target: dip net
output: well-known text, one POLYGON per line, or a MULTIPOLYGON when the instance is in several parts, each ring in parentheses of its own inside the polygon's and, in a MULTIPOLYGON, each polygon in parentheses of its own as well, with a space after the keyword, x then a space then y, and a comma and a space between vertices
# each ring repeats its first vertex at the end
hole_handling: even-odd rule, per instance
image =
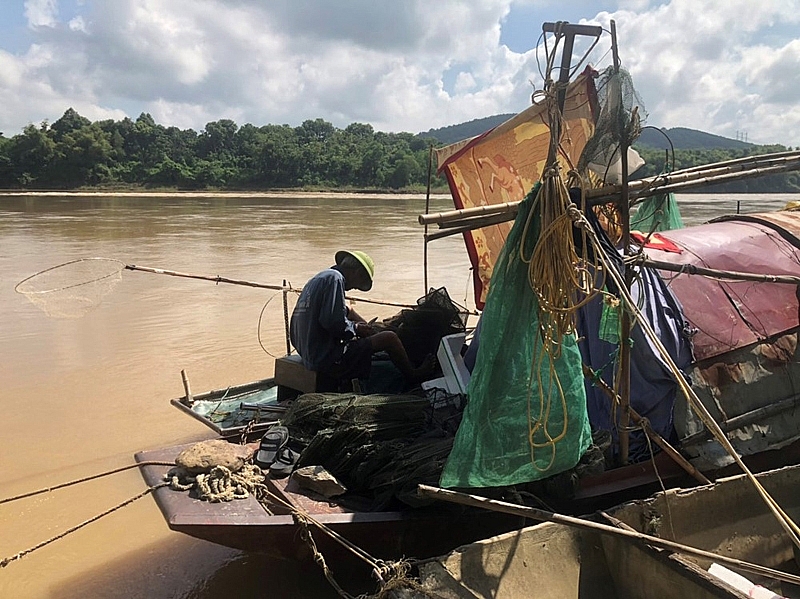
POLYGON ((578 162, 577 170, 583 174, 591 170, 607 183, 618 182, 621 170, 620 151, 622 145, 629 148, 639 136, 647 116, 644 104, 634 86, 630 74, 624 69, 615 70, 613 66, 609 66, 597 79, 596 84, 599 113, 594 133, 585 146, 578 162))
POLYGON ((83 258, 52 267, 28 277, 16 285, 15 291, 24 295, 35 305, 52 318, 79 318, 99 305, 103 298, 112 291, 121 278, 121 274, 126 265, 118 260, 106 258, 83 258))

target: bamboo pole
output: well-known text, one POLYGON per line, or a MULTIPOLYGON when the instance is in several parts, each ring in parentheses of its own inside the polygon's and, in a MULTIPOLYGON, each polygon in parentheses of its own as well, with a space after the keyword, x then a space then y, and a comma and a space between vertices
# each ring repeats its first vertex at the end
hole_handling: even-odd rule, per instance
POLYGON ((272 285, 243 280, 232 279, 216 275, 205 275, 188 273, 151 267, 131 265, 125 264, 124 268, 128 270, 145 272, 149 273, 211 281, 217 283, 223 283, 282 291, 286 288, 281 285, 272 285))
POLYGON ((427 239, 430 241, 466 232, 477 229, 507 222, 511 220, 502 214, 497 214, 478 219, 469 219, 468 224, 464 224, 456 227, 450 226, 442 228, 435 232, 427 234, 427 239))
MULTIPOLYGON (((650 188, 657 189, 659 193, 663 192, 665 187, 681 183, 686 183, 720 175, 744 173, 758 168, 766 164, 778 167, 800 163, 800 153, 793 151, 793 156, 781 157, 772 157, 772 155, 762 155, 762 157, 754 157, 750 160, 732 164, 726 162, 707 165, 695 169, 663 174, 631 182, 631 190, 637 194, 650 188)), ((616 196, 621 191, 622 185, 608 185, 600 188, 587 190, 587 198, 592 199, 616 196)))
MULTIPOLYGON (((711 484, 711 481, 708 479, 689 462, 667 441, 660 435, 650 427, 649 422, 641 417, 636 410, 629 406, 628 409, 630 417, 637 426, 641 426, 646 435, 655 443, 675 462, 685 471, 701 484, 711 484)), ((618 402, 618 396, 611 387, 610 387, 589 368, 586 364, 582 364, 584 375, 588 377, 594 385, 601 389, 608 398, 613 402, 618 402)))
POLYGON ((519 202, 510 202, 501 204, 491 204, 465 209, 454 210, 432 214, 425 214, 418 217, 419 223, 423 225, 441 223, 465 216, 475 216, 488 215, 509 212, 517 213, 519 202))
POLYGON ((194 402, 193 394, 192 394, 189 381, 188 376, 185 369, 182 369, 181 372, 182 381, 185 392, 184 402, 187 406, 191 406, 194 402))
POLYGON ((284 326, 286 349, 286 355, 288 356, 292 354, 292 349, 290 335, 290 323, 288 311, 288 294, 287 281, 283 279, 282 302, 284 321, 284 326))
MULTIPOLYGON (((662 185, 634 193, 634 199, 639 199, 656 195, 676 192, 704 186, 750 178, 765 176, 796 170, 800 170, 800 158, 785 164, 754 168, 743 171, 734 171, 713 176, 696 178, 683 182, 662 185)), ((589 204, 598 203, 596 199, 589 204)))
MULTIPOLYGON (((768 156, 770 160, 775 159, 800 156, 800 150, 788 150, 780 152, 775 152, 767 154, 757 155, 752 155, 711 164, 723 165, 733 165, 750 162, 757 160, 762 160, 768 156)), ((674 174, 679 174, 692 172, 697 170, 701 170, 711 165, 696 165, 671 172, 674 174)))
MULTIPOLYGON (((428 239, 427 235, 429 226, 425 225, 423 240, 423 255, 424 277, 424 286, 423 293, 427 295, 428 289, 428 239)), ((425 209, 425 214, 428 214, 430 209, 430 197, 432 172, 433 150, 433 143, 429 147, 429 151, 427 177, 427 183, 425 209)))
MULTIPOLYGON (((222 283, 274 290, 291 292, 299 294, 303 288, 298 288, 267 284, 244 280, 233 279, 216 275, 206 275, 189 273, 150 267, 131 265, 126 264, 123 268, 129 270, 186 278, 210 281, 217 283, 222 283)), ((407 304, 349 296, 349 294, 346 299, 357 302, 405 308, 415 308, 416 304, 407 304)))
MULTIPOLYGON (((631 328, 631 317, 628 310, 624 309, 621 315, 618 377, 616 383, 619 393, 618 399, 621 410, 618 432, 620 461, 624 465, 628 463, 629 455, 630 390, 631 344, 630 340, 631 328)), ((621 182, 619 200, 617 204, 621 218, 623 255, 627 257, 631 254, 630 239, 630 211, 628 171, 628 141, 625 136, 631 125, 623 109, 622 98, 619 102, 616 126, 620 134, 621 182)), ((621 65, 619 56, 615 22, 612 18, 610 24, 614 70, 618 77, 621 65)), ((626 262, 624 269, 624 281, 626 289, 630 290, 633 279, 633 271, 626 262)))
POLYGON ((756 564, 717 554, 665 539, 600 523, 534 508, 421 484, 418 488, 419 493, 425 496, 466 506, 480 508, 544 522, 551 522, 590 531, 642 542, 655 547, 698 557, 727 565, 737 570, 793 584, 800 584, 800 576, 794 575, 756 564))
POLYGON ((697 266, 693 264, 675 264, 646 258, 637 262, 643 265, 643 266, 683 274, 698 275, 721 280, 732 280, 775 283, 795 285, 800 285, 800 277, 789 275, 760 274, 720 270, 697 266))
MULTIPOLYGON (((752 177, 774 174, 794 170, 800 170, 800 151, 792 151, 758 156, 694 167, 666 175, 660 175, 630 182, 628 187, 635 199, 707 185, 752 177), (709 177, 709 172, 718 174, 709 177)), ((419 224, 435 224, 450 223, 469 218, 494 214, 506 214, 511 221, 515 216, 520 202, 510 202, 502 204, 488 205, 419 216, 419 224)), ((613 200, 620 191, 620 185, 612 185, 586 191, 586 197, 594 204, 613 200)))

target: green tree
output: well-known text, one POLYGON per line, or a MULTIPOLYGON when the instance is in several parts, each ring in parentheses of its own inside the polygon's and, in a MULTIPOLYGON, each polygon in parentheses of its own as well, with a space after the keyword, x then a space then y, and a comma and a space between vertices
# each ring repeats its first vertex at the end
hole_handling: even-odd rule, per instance
POLYGON ((197 141, 198 156, 202 158, 213 158, 230 160, 235 152, 235 138, 238 127, 234 121, 227 119, 207 123, 204 129, 200 134, 197 141))
POLYGON ((419 183, 421 176, 419 164, 412 154, 406 153, 400 155, 395 158, 393 166, 386 180, 386 184, 391 188, 397 189, 409 186, 413 183, 419 183))
POLYGON ((50 126, 50 131, 54 140, 58 142, 65 136, 90 125, 91 121, 77 113, 74 109, 69 107, 62 116, 50 126))
POLYGON ((95 185, 107 182, 110 178, 111 171, 110 166, 113 159, 113 150, 109 134, 101 129, 98 125, 88 124, 64 134, 56 144, 55 158, 49 168, 49 182, 56 185, 70 187, 86 185, 95 185))
POLYGON ((55 156, 55 142, 47 135, 48 127, 47 122, 43 122, 39 128, 31 124, 25 127, 22 134, 17 135, 12 138, 8 147, 8 156, 12 165, 14 183, 24 186, 33 186, 42 182, 43 176, 49 168, 55 156))
POLYGON ((304 168, 302 161, 302 154, 295 129, 287 125, 270 125, 260 128, 264 137, 264 141, 260 149, 257 164, 257 178, 258 182, 268 187, 285 187, 296 186, 304 168))

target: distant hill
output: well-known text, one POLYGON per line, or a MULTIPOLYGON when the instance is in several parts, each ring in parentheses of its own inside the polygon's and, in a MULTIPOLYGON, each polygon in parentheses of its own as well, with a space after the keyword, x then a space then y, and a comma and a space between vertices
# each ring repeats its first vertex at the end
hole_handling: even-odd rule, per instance
POLYGON ((652 128, 645 128, 634 145, 658 149, 668 149, 670 146, 664 134, 668 136, 676 150, 681 149, 743 149, 752 148, 754 144, 727 138, 697 130, 681 127, 667 129, 663 128, 659 131, 652 128))
POLYGON ((479 135, 499 125, 515 115, 512 113, 507 114, 500 114, 482 118, 463 123, 430 130, 419 134, 420 137, 433 138, 445 145, 453 143, 479 135))
MULTIPOLYGON (((670 146, 664 134, 670 138, 675 149, 697 150, 706 149, 744 149, 753 148, 755 144, 748 143, 693 129, 682 127, 676 127, 668 129, 661 127, 660 131, 653 128, 645 128, 634 145, 641 147, 667 150, 670 146)), ((515 115, 511 114, 500 114, 463 123, 430 130, 419 134, 420 137, 433 138, 445 145, 459 141, 479 135, 497 126, 515 115)))

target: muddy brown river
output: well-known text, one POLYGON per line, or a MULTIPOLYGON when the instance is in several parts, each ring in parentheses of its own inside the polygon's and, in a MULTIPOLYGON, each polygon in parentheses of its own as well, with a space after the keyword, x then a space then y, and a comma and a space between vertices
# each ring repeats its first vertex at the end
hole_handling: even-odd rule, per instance
MULTIPOLYGON (((281 295, 273 291, 124 270, 117 285, 81 318, 52 318, 13 288, 31 274, 69 261, 92 257, 112 258, 123 263, 279 285, 284 279, 296 286, 332 263, 337 248, 363 249, 375 259, 377 272, 370 299, 411 303, 424 293, 422 228, 416 222, 426 203, 422 197, 200 196, 119 197, 32 194, 0 197, 0 500, 132 464, 134 452, 213 437, 212 431, 170 406, 169 399, 183 395, 180 371, 186 369, 194 394, 270 376, 275 356, 286 353, 281 295)), ((337 597, 316 566, 271 560, 202 542, 170 531, 151 497, 145 497, 0 569, 0 597, 116 598, 337 597)), ((121 473, 30 498, 0 504, 0 560, 29 549, 140 493, 146 488, 136 468, 121 473)), ((469 263, 459 236, 430 242, 428 255, 428 286, 446 286, 455 302, 472 307, 469 263)), ((748 212, 777 209, 800 196, 781 194, 718 197, 689 194, 677 196, 689 225, 726 212, 748 212)), ((358 303, 359 312, 367 317, 392 315, 397 308, 358 303)), ((352 593, 370 589, 370 584, 345 578, 339 582, 352 593)), ((452 209, 450 198, 433 198, 432 212, 452 209)))

